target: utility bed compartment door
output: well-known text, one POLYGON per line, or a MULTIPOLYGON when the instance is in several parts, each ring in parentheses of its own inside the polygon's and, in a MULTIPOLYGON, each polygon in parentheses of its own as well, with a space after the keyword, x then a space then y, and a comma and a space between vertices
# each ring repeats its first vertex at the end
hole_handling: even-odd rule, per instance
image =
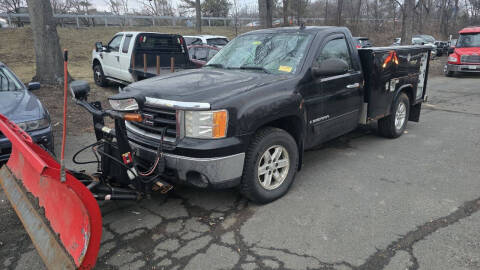
POLYGON ((368 48, 359 50, 363 71, 365 75, 365 100, 368 104, 368 108, 367 113, 368 119, 379 119, 390 114, 393 102, 397 95, 398 91, 404 87, 410 87, 413 91, 412 95, 414 100, 413 105, 422 101, 425 95, 426 85, 427 80, 430 51, 429 47, 419 46, 403 46, 401 47, 394 47, 368 48))

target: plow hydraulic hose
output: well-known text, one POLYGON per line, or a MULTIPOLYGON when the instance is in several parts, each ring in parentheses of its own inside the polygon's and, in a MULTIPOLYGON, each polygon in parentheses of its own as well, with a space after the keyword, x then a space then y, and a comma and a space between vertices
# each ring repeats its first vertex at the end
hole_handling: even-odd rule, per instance
POLYGON ((65 49, 64 52, 64 98, 63 119, 62 141, 61 154, 61 163, 60 178, 61 182, 65 182, 66 180, 65 169, 64 156, 66 140, 66 131, 67 121, 66 117, 67 111, 67 97, 68 91, 67 93, 68 85, 68 50, 65 49))

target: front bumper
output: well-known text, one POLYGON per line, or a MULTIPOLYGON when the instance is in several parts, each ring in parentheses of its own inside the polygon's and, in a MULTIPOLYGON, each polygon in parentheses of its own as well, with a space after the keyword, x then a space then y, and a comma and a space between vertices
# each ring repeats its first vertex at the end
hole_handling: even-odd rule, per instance
POLYGON ((453 64, 447 63, 446 67, 446 71, 449 72, 462 72, 475 73, 479 73, 480 71, 480 65, 476 64, 453 64))
MULTIPOLYGON (((240 183, 244 165, 245 153, 244 152, 231 155, 218 157, 192 157, 184 156, 168 153, 164 153, 167 174, 169 171, 179 183, 187 184, 203 188, 209 187, 216 188, 228 188, 236 186, 240 183)), ((136 157, 146 161, 153 161, 156 157, 156 151, 130 141, 130 145, 136 157)))
MULTIPOLYGON (((51 126, 44 129, 28 132, 34 142, 38 144, 43 146, 53 154, 54 144, 51 126)), ((11 143, 7 138, 2 135, 0 138, 0 163, 8 161, 11 151, 11 143)))

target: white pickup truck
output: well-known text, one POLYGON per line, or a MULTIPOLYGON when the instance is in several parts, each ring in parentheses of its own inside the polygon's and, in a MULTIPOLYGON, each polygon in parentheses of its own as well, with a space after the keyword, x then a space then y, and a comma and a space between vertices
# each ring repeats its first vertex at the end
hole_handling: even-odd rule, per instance
POLYGON ((174 72, 176 70, 194 68, 194 66, 190 60, 186 44, 182 36, 177 34, 166 34, 151 32, 119 32, 112 38, 108 44, 104 46, 101 42, 96 42, 95 48, 92 52, 92 63, 93 75, 95 83, 100 86, 105 86, 110 82, 114 82, 122 84, 127 84, 164 73, 174 72))

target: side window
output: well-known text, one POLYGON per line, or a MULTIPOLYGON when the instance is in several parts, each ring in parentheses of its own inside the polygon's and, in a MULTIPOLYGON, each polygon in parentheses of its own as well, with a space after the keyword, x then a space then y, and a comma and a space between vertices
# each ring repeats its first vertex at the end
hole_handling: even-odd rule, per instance
POLYGON ((347 44, 345 38, 337 38, 339 39, 334 39, 327 42, 327 43, 323 48, 320 54, 315 61, 314 65, 317 66, 323 61, 328 59, 337 58, 344 60, 349 66, 351 70, 352 66, 352 63, 351 58, 347 44))
POLYGON ((191 44, 194 45, 202 45, 203 43, 201 39, 197 38, 195 38, 192 42, 191 44))
POLYGON ((12 73, 11 73, 5 68, 0 67, 0 91, 10 91, 21 90, 22 88, 20 84, 15 80, 12 73))
POLYGON ((189 53, 190 59, 196 59, 196 48, 194 47, 189 49, 189 53))
POLYGON ((219 52, 217 50, 213 49, 209 49, 208 54, 207 61, 208 61, 219 52))
POLYGON ((120 48, 121 41, 123 37, 123 35, 117 35, 109 42, 108 47, 112 52, 118 52, 120 48))
POLYGON ((133 35, 127 35, 124 40, 122 48, 122 53, 128 53, 129 49, 129 46, 131 42, 132 36, 133 35))
POLYGON ((192 41, 193 39, 189 37, 184 37, 184 40, 187 46, 191 45, 192 43, 192 41))
POLYGON ((197 48, 195 55, 197 60, 206 61, 207 61, 208 51, 208 49, 206 48, 197 48))

